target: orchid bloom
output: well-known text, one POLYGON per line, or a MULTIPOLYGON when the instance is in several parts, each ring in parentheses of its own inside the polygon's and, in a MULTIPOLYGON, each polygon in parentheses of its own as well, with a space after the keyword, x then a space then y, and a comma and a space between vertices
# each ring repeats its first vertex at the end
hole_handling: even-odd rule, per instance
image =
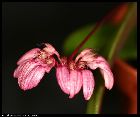
POLYGON ((95 70, 96 68, 100 68, 100 71, 105 81, 105 87, 110 90, 113 87, 114 81, 113 75, 107 62, 103 57, 99 56, 89 48, 85 49, 77 56, 75 60, 70 60, 66 58, 68 57, 60 57, 59 53, 57 52, 53 46, 47 43, 44 43, 45 47, 41 50, 42 49, 36 48, 32 49, 24 54, 18 61, 17 64, 18 66, 14 72, 13 76, 18 79, 18 83, 21 89, 26 90, 32 89, 38 85, 40 81, 43 77, 46 71, 48 74, 52 68, 55 67, 56 69, 56 76, 58 83, 58 84, 63 92, 69 95, 69 98, 73 98, 76 94, 78 94, 82 87, 85 100, 89 100, 93 93, 95 84, 94 77, 91 70, 95 70), (54 58, 55 54, 59 61, 58 63, 54 58))
POLYGON ((52 68, 53 67, 55 66, 55 60, 53 56, 54 54, 58 56, 59 58, 59 55, 57 51, 55 50, 53 46, 47 43, 45 43, 45 48, 42 49, 42 50, 38 48, 31 49, 31 50, 27 52, 18 60, 17 65, 19 65, 14 72, 13 76, 16 78, 18 78, 18 83, 21 89, 25 90, 32 89, 34 87, 36 87, 44 75, 46 71, 48 74, 52 68))
POLYGON ((110 67, 108 63, 103 57, 99 56, 94 53, 93 53, 92 49, 87 49, 83 50, 76 58, 76 61, 82 61, 86 62, 86 64, 90 69, 95 70, 97 68, 99 68, 102 75, 105 81, 105 87, 110 90, 111 89, 112 89, 114 82, 113 74, 110 69, 110 67))
POLYGON ((87 68, 88 67, 93 70, 97 69, 95 68, 100 68, 101 74, 102 74, 105 81, 105 87, 110 90, 113 86, 114 80, 113 75, 110 69, 109 65, 106 60, 102 57, 101 56, 97 56, 92 50, 93 49, 84 49, 76 58, 74 62, 73 60, 68 62, 67 58, 65 56, 58 60, 60 60, 60 64, 57 65, 56 71, 56 75, 58 83, 63 92, 69 95, 69 98, 73 98, 80 90, 82 87, 83 85, 83 92, 85 100, 89 100, 93 93, 94 87, 95 86, 94 77, 91 71, 85 68, 87 68))

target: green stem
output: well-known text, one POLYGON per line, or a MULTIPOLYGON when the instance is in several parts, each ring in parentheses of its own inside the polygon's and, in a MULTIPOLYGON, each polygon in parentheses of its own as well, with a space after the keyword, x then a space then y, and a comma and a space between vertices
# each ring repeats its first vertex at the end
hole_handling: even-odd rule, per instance
POLYGON ((118 32, 116 37, 115 38, 109 53, 108 57, 108 61, 111 65, 115 57, 121 49, 123 46, 126 40, 127 40, 130 33, 134 27, 136 23, 136 18, 137 14, 136 9, 137 7, 135 2, 131 7, 130 10, 129 10, 127 15, 120 28, 118 32))
MULTIPOLYGON (((125 18, 121 25, 117 34, 116 35, 115 40, 114 38, 113 43, 108 52, 107 59, 108 57, 108 61, 112 66, 113 61, 115 57, 121 49, 124 44, 126 41, 128 37, 131 30, 132 30, 136 23, 137 13, 136 11, 137 5, 136 3, 129 3, 133 5, 130 6, 130 8, 127 13, 125 18)), ((100 112, 102 100, 105 88, 104 86, 104 82, 99 82, 97 89, 95 89, 95 91, 93 95, 87 105, 87 108, 86 113, 89 114, 99 114, 100 112)), ((101 79, 101 77, 98 78, 101 79)))

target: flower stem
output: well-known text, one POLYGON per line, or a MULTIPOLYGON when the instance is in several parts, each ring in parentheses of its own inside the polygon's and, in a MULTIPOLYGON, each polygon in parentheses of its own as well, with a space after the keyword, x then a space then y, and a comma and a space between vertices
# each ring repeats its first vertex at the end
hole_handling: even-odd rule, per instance
POLYGON ((73 52, 69 58, 69 60, 73 60, 72 59, 83 45, 84 45, 87 40, 88 42, 88 40, 91 36, 97 29, 100 25, 101 25, 102 21, 98 22, 97 22, 95 26, 92 30, 86 37, 77 47, 73 52))
POLYGON ((68 60, 69 60, 69 61, 73 59, 73 58, 77 53, 80 49, 88 40, 95 32, 95 30, 96 32, 98 28, 109 18, 111 17, 109 16, 112 16, 114 12, 118 7, 117 5, 117 7, 110 11, 107 15, 103 16, 103 18, 98 22, 97 22, 91 31, 84 39, 76 48, 71 55, 68 60))

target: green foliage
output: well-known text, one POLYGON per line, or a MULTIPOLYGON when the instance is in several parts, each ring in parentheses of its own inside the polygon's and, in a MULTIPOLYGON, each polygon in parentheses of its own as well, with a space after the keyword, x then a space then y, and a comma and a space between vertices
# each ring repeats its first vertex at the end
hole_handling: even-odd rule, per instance
MULTIPOLYGON (((136 3, 132 4, 129 10, 125 19, 120 25, 116 26, 110 24, 102 25, 95 34, 93 34, 90 38, 84 45, 79 52, 85 48, 93 48, 96 52, 100 54, 106 58, 110 64, 113 62, 113 56, 114 58, 116 51, 117 53, 117 57, 124 59, 137 59, 137 41, 136 43, 137 37, 137 30, 134 21, 133 17, 135 17, 136 3), (132 25, 129 27, 130 22, 134 23, 134 25, 132 25), (128 29, 131 28, 130 30, 128 29)), ((65 54, 68 55, 72 54, 72 53, 74 50, 81 42, 87 35, 91 30, 93 28, 94 24, 89 24, 91 25, 84 26, 78 29, 68 36, 65 40, 63 49, 65 54)), ((100 82, 100 79, 97 83, 94 93, 94 94, 90 100, 89 101, 87 107, 87 113, 90 114, 95 114, 99 113, 101 103, 104 91, 104 82, 100 82)), ((100 75, 99 77, 99 74, 97 74, 98 78, 101 79, 102 79, 100 75)))

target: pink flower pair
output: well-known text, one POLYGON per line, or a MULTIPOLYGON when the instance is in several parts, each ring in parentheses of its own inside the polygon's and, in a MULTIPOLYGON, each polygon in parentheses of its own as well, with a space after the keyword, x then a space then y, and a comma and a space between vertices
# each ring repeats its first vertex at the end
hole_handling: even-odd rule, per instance
POLYGON ((113 86, 114 81, 112 72, 111 71, 109 65, 106 60, 102 57, 101 56, 97 56, 92 50, 93 49, 86 49, 81 52, 76 58, 75 60, 70 60, 65 57, 60 57, 59 53, 55 50, 53 46, 47 43, 45 45, 46 47, 41 50, 42 49, 36 48, 35 48, 29 51, 22 56, 17 63, 17 65, 19 65, 14 72, 14 77, 18 78, 18 83, 21 89, 25 90, 32 89, 32 88, 37 86, 40 81, 43 77, 46 71, 48 74, 52 68, 56 66, 56 77, 59 85, 63 92, 69 95, 69 98, 73 98, 80 90, 83 86, 83 90, 84 98, 88 101, 92 95, 95 86, 94 77, 92 73, 89 69, 95 70, 96 68, 100 68, 101 74, 103 75, 105 82, 105 87, 110 90, 113 86), (56 55, 59 61, 57 62, 54 57, 54 55, 56 55))
POLYGON ((101 74, 103 75, 105 82, 105 87, 110 90, 113 86, 114 81, 112 72, 111 71, 109 67, 109 65, 103 57, 99 56, 96 55, 92 50, 93 49, 85 49, 76 57, 75 61, 68 61, 67 58, 64 58, 60 59, 60 63, 58 66, 57 64, 56 73, 58 83, 61 88, 65 93, 70 95, 69 98, 73 98, 80 90, 83 86, 83 92, 85 100, 89 100, 93 93, 94 87, 95 86, 94 77, 91 71, 86 68, 89 68, 95 70, 96 68, 100 68, 101 74))

